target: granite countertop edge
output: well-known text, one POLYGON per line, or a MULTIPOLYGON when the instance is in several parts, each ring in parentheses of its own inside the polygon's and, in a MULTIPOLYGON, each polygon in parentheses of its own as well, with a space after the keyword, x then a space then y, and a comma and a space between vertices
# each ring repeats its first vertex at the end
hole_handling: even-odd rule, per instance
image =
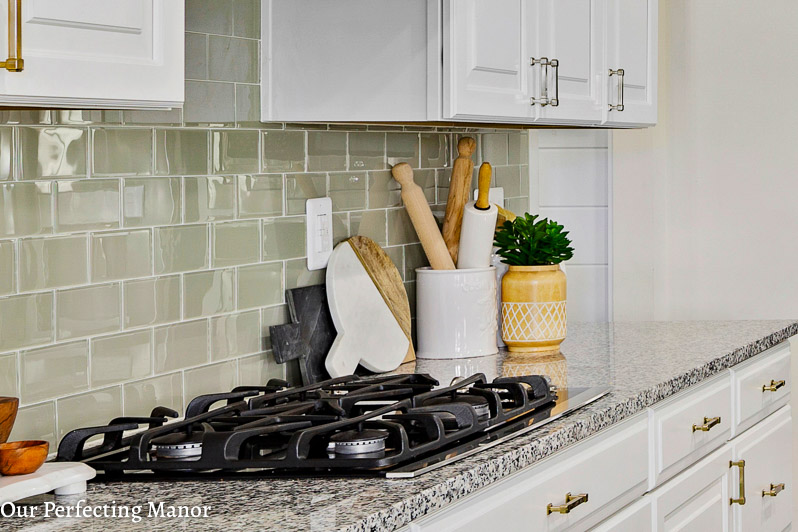
POLYGON ((392 531, 408 524, 412 521, 454 502, 505 477, 532 465, 642 411, 646 408, 767 350, 775 346, 798 333, 798 321, 717 358, 641 391, 637 395, 618 402, 609 404, 585 418, 577 419, 557 431, 510 450, 498 458, 492 458, 463 473, 458 473, 431 488, 425 489, 410 497, 367 516, 358 522, 340 529, 344 532, 392 531))

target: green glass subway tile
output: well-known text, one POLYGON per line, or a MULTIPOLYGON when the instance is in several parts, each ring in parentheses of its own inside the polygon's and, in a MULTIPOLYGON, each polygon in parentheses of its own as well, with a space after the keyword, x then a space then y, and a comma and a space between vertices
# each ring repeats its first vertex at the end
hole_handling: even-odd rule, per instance
POLYGON ((419 242, 414 228, 405 208, 388 210, 387 219, 388 245, 395 245, 419 242))
POLYGON ((333 237, 333 246, 337 245, 342 241, 350 237, 349 226, 349 220, 348 213, 333 213, 332 217, 333 237))
POLYGON ((349 151, 349 165, 351 170, 380 170, 386 168, 385 134, 380 132, 354 132, 349 134, 348 153, 349 151))
POLYGON ((512 212, 520 214, 525 213, 530 211, 530 205, 528 197, 518 197, 516 198, 506 198, 505 201, 506 208, 512 212))
POLYGON ((288 290, 299 287, 321 284, 325 284, 325 279, 326 269, 316 270, 311 271, 307 269, 307 263, 306 259, 293 259, 285 262, 285 278, 286 290, 288 290))
POLYGON ((56 183, 56 224, 59 232, 66 232, 86 230, 111 229, 119 227, 120 212, 119 205, 120 184, 119 180, 113 179, 61 181, 56 183))
POLYGON ((56 339, 62 340, 116 331, 120 329, 121 324, 120 301, 120 287, 119 282, 105 285, 99 285, 60 291, 56 292, 56 339))
POLYGON ((296 123, 286 122, 284 129, 289 130, 316 131, 321 131, 328 130, 329 128, 328 124, 320 123, 313 123, 309 122, 303 123, 296 123))
MULTIPOLYGON (((87 146, 88 130, 84 128, 56 127, 20 127, 18 131, 19 137, 19 167, 20 179, 32 179, 70 177, 79 177, 87 175, 87 146)), ((3 176, 2 164, 0 164, 0 181, 3 176)), ((2 135, 0 141, 4 144, 2 135)))
POLYGON ((275 361, 272 352, 268 352, 246 357, 239 359, 239 385, 261 385, 272 378, 282 379, 285 377, 284 364, 279 364, 275 361))
POLYGON ((436 197, 436 170, 432 169, 426 169, 422 170, 414 170, 414 181, 423 190, 426 200, 431 204, 435 203, 436 197))
POLYGON ((85 284, 88 280, 88 269, 87 265, 88 247, 86 235, 75 236, 26 239, 21 239, 19 243, 19 274, 21 291, 32 291, 74 285, 85 284))
POLYGON ((178 321, 180 317, 181 307, 181 299, 180 280, 179 276, 163 277, 125 282, 123 287, 124 293, 124 328, 130 328, 149 325, 154 325, 178 321))
POLYGON ((166 130, 156 130, 155 136, 156 140, 156 173, 160 175, 199 175, 208 173, 208 131, 199 130, 164 129, 166 130))
POLYGON ((415 271, 417 268, 429 266, 429 263, 421 245, 419 244, 414 244, 405 246, 405 266, 404 277, 405 281, 414 281, 416 278, 416 273, 415 271))
POLYGON ((393 166, 401 162, 405 162, 411 165, 414 169, 419 167, 420 162, 419 141, 419 134, 415 133, 386 133, 387 159, 389 166, 393 166))
POLYGON ((205 363, 208 361, 208 320, 204 319, 160 327, 155 329, 155 373, 159 374, 205 363))
POLYGON ((339 171, 346 170, 347 166, 347 133, 341 132, 326 132, 310 131, 307 133, 308 139, 308 171, 312 172, 317 171, 339 171))
POLYGON ((380 131, 397 132, 404 131, 404 127, 400 125, 376 124, 371 124, 366 127, 370 131, 380 131))
POLYGON ((327 130, 332 131, 341 131, 360 132, 364 132, 368 130, 367 124, 343 123, 331 123, 327 125, 327 130))
POLYGON ((196 81, 187 80, 185 84, 185 102, 183 110, 184 124, 194 126, 233 126, 235 122, 235 83, 196 81))
POLYGON ((185 222, 190 223, 214 221, 232 219, 235 215, 235 176, 215 176, 213 177, 188 177, 184 179, 185 201, 185 222))
POLYGON ((10 436, 9 441, 39 440, 48 441, 51 449, 55 449, 58 442, 56 434, 55 421, 56 419, 54 402, 48 402, 32 406, 20 408, 17 416, 10 436))
POLYGON ((233 35, 243 37, 257 39, 261 39, 260 28, 260 23, 261 15, 260 8, 261 4, 260 0, 233 0, 233 35))
POLYGON ((401 187, 392 176, 389 169, 384 171, 372 171, 368 173, 368 205, 370 209, 396 207, 402 205, 401 196, 401 187))
POLYGON ((186 31, 224 35, 231 35, 233 26, 233 3, 229 0, 186 0, 185 7, 185 27, 186 31))
POLYGON ((481 150, 481 160, 488 162, 494 166, 504 165, 508 164, 508 133, 491 133, 482 135, 481 150))
POLYGON ((123 222, 126 227, 132 227, 162 225, 170 225, 180 223, 182 207, 181 190, 181 178, 125 178, 123 188, 123 222))
POLYGON ((527 196, 530 192, 530 187, 529 189, 530 182, 529 167, 525 165, 519 166, 520 182, 520 196, 527 196))
POLYGON ((200 33, 191 33, 187 32, 185 35, 185 78, 193 80, 208 80, 208 35, 200 33))
POLYGON ((151 230, 138 230, 134 231, 107 233, 96 233, 91 236, 91 254, 92 282, 103 282, 151 275, 152 270, 151 249, 151 230))
POLYGON ((20 370, 21 394, 21 403, 27 404, 54 398, 88 389, 88 341, 78 341, 39 349, 24 351, 20 354, 21 366, 20 370))
POLYGON ((178 372, 125 384, 123 388, 124 406, 124 414, 128 416, 140 416, 144 412, 149 412, 157 406, 164 406, 180 413, 183 411, 183 384, 182 373, 178 372))
POLYGON ((521 145, 520 160, 521 164, 528 165, 530 161, 529 160, 530 151, 529 148, 529 132, 525 131, 520 133, 521 139, 521 145))
POLYGON ((17 366, 17 356, 13 354, 0 356, 0 396, 7 397, 19 397, 19 392, 17 382, 17 377, 18 373, 17 366))
POLYGON ((283 288, 282 281, 283 265, 279 262, 275 262, 242 267, 238 268, 237 283, 237 290, 238 308, 243 309, 275 305, 283 302, 283 288))
POLYGON ((327 197, 327 174, 314 173, 312 174, 286 174, 285 179, 286 214, 290 215, 303 214, 305 213, 307 199, 327 197))
POLYGON ((2 110, 0 113, 0 124, 15 125, 45 125, 54 123, 54 111, 46 110, 2 110))
POLYGON ((450 168, 445 168, 443 169, 436 170, 436 203, 440 205, 445 205, 448 199, 449 187, 452 169, 450 168))
POLYGON ((208 230, 206 225, 189 225, 187 226, 163 227, 154 229, 155 267, 155 273, 159 274, 202 269, 207 268, 209 260, 208 230))
POLYGON ((442 133, 422 133, 420 136, 420 168, 439 168, 449 166, 449 147, 448 145, 449 135, 442 133))
POLYGON ((58 433, 60 439, 70 431, 80 427, 104 425, 110 420, 122 415, 122 398, 121 387, 111 387, 74 396, 56 400, 58 433))
POLYGON ((366 200, 367 176, 366 172, 341 172, 341 173, 329 173, 329 197, 331 198, 333 211, 346 211, 364 209, 366 206, 366 200))
MULTIPOLYGON (((236 100, 235 118, 236 124, 240 127, 252 127, 263 128, 267 125, 260 123, 260 85, 255 84, 251 85, 241 84, 236 84, 236 100)), ((282 128, 282 124, 278 124, 280 127, 276 129, 282 128)))
POLYGON ((417 330, 415 321, 416 311, 416 282, 415 281, 411 282, 405 282, 405 290, 408 295, 408 300, 410 308, 410 312, 412 317, 411 322, 411 335, 414 345, 417 345, 417 341, 416 334, 417 330))
MULTIPOLYGON (((40 122, 44 124, 51 123, 62 125, 120 125, 122 122, 122 111, 118 110, 82 110, 60 109, 62 110, 45 111, 51 115, 51 120, 40 122)), ((33 122, 34 125, 39 122, 33 122)))
POLYGON ((505 198, 522 196, 521 185, 520 167, 516 166, 507 166, 502 167, 494 168, 494 173, 496 184, 496 186, 505 188, 504 189, 505 198))
POLYGON ((257 173, 259 169, 260 158, 259 145, 260 131, 252 130, 221 130, 213 131, 211 136, 212 162, 212 173, 257 173))
POLYGON ((234 273, 233 269, 198 272, 185 274, 183 280, 183 297, 184 319, 188 319, 205 316, 209 316, 234 310, 234 273))
POLYGON ((289 312, 287 305, 281 305, 267 308, 261 310, 262 330, 261 334, 263 338, 263 349, 267 350, 272 348, 270 336, 270 327, 273 326, 285 324, 290 322, 289 312))
POLYGON ((272 130, 263 132, 262 146, 263 154, 263 167, 265 172, 305 172, 305 131, 272 130))
POLYGON ((0 204, 3 208, 0 212, 0 237, 13 237, 51 233, 53 229, 52 210, 52 183, 41 182, 39 183, 0 183, 0 204))
POLYGON ((258 46, 259 42, 255 40, 214 35, 210 35, 208 47, 208 76, 210 80, 239 82, 244 83, 255 83, 259 82, 258 59, 258 46))
POLYGON ((182 109, 178 108, 174 108, 166 110, 125 110, 123 113, 123 120, 126 125, 167 125, 178 126, 182 124, 182 109))
POLYGON ((14 349, 48 343, 53 339, 53 325, 52 321, 53 297, 52 293, 41 293, 39 294, 24 295, 5 298, 0 298, 0 351, 10 351, 14 349))
POLYGON ((383 249, 386 253, 391 259, 393 263, 396 267, 399 273, 404 281, 405 276, 404 267, 404 246, 396 246, 394 247, 383 247, 383 249))
POLYGON ((213 244, 212 263, 214 267, 218 267, 259 262, 261 254, 260 245, 260 223, 257 219, 247 221, 240 221, 213 224, 213 244))
POLYGON ((238 184, 239 215, 241 218, 271 216, 279 216, 283 214, 283 175, 277 174, 275 175, 238 175, 238 184))
POLYGON ((152 175, 152 130, 147 128, 98 128, 93 130, 93 175, 152 175))
POLYGON ((16 150, 14 147, 13 138, 13 129, 9 127, 0 127, 0 181, 5 181, 13 179, 13 160, 16 150))
POLYGON ((383 246, 387 244, 386 225, 386 210, 370 210, 366 211, 350 212, 350 233, 353 235, 360 235, 370 238, 380 245, 383 246))
POLYGON ((235 387, 238 381, 237 368, 237 362, 234 360, 224 362, 192 369, 185 372, 185 393, 187 397, 195 397, 199 395, 214 393, 218 393, 218 390, 229 390, 235 387))
POLYGON ((528 136, 520 132, 510 132, 508 135, 508 164, 513 165, 521 164, 522 158, 522 151, 527 152, 527 160, 528 158, 528 136))
POLYGON ((247 312, 218 317, 211 319, 211 359, 215 361, 255 353, 261 351, 260 318, 260 313, 256 310, 247 312))
POLYGON ((152 373, 152 337, 150 329, 95 339, 91 341, 91 387, 98 387, 145 377, 152 373))
POLYGON ((295 217, 286 217, 272 218, 263 220, 263 261, 281 260, 305 256, 306 252, 306 229, 305 218, 301 216, 295 217))
POLYGON ((0 241, 0 296, 10 294, 15 291, 15 270, 15 249, 13 241, 10 240, 6 241, 0 241))

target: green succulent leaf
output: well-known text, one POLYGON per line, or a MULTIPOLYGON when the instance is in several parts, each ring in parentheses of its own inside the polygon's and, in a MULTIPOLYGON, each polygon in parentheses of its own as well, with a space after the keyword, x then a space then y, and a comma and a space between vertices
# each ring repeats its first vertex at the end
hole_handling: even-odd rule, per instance
POLYGON ((498 248, 498 254, 502 257, 502 261, 508 265, 527 266, 558 264, 573 257, 573 249, 570 245, 571 241, 568 237, 569 232, 564 230, 564 226, 546 218, 539 219, 539 215, 532 215, 527 213, 511 221, 505 221, 496 233, 494 245, 498 248))

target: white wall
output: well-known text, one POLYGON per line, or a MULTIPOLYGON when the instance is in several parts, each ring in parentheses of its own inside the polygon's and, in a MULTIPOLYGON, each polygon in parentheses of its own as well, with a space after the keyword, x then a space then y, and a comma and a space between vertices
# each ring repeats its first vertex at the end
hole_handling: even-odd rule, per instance
POLYGON ((614 318, 618 320, 663 319, 758 319, 798 317, 798 90, 798 1, 743 2, 672 0, 660 2, 659 125, 649 130, 613 131, 614 318))
POLYGON ((556 220, 568 229, 575 249, 574 257, 565 264, 568 281, 568 321, 607 321, 610 315, 609 280, 609 225, 608 132, 603 130, 549 129, 530 131, 531 212, 556 220))

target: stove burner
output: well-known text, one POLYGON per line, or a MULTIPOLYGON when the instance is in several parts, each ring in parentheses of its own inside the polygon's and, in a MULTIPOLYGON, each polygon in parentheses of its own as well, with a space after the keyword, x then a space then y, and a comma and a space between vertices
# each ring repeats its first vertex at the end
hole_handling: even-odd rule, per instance
POLYGON ((370 454, 385 451, 388 432, 380 429, 366 429, 364 430, 350 430, 333 434, 330 438, 330 444, 333 448, 334 454, 347 455, 353 455, 370 454))
POLYGON ((152 453, 156 459, 192 461, 199 460, 202 453, 202 432, 195 432, 189 436, 179 433, 169 434, 153 439, 152 453))
POLYGON ((487 400, 481 397, 463 394, 455 394, 454 398, 446 396, 432 398, 423 402, 423 406, 443 405, 455 402, 460 402, 469 404, 475 411, 480 421, 482 421, 490 418, 490 407, 487 400))

